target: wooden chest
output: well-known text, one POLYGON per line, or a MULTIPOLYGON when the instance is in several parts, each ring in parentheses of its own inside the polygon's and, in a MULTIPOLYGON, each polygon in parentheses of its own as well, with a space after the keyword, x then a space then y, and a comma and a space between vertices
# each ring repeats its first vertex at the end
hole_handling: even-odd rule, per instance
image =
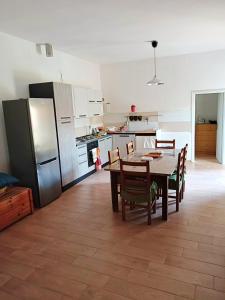
POLYGON ((11 187, 2 195, 0 195, 0 230, 8 226, 33 212, 33 204, 32 193, 31 189, 26 188, 22 187, 11 187))
POLYGON ((216 153, 216 141, 217 129, 217 125, 215 124, 197 124, 196 127, 196 154, 204 154, 215 155, 216 153))

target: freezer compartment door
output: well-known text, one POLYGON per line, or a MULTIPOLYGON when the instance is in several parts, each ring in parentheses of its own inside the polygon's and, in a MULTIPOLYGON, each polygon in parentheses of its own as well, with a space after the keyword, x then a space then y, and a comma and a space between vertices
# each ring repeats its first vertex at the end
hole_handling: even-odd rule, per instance
POLYGON ((33 142, 34 146, 35 158, 37 164, 50 159, 53 157, 58 157, 57 139, 56 132, 56 126, 54 113, 53 100, 48 98, 44 99, 34 98, 29 98, 29 106, 31 122, 33 142))
POLYGON ((37 165, 37 174, 38 178, 39 194, 40 203, 39 206, 41 207, 46 205, 52 201, 58 198, 62 192, 61 187, 61 181, 59 163, 58 156, 47 161, 41 163, 37 165))

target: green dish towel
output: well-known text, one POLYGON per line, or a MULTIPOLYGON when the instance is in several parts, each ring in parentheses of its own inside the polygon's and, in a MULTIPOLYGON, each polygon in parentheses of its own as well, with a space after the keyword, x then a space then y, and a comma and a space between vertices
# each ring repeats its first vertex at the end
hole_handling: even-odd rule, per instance
POLYGON ((145 191, 143 187, 141 186, 127 186, 125 191, 123 190, 121 191, 121 195, 125 200, 134 202, 139 203, 148 202, 148 201, 152 202, 154 200, 157 193, 158 188, 157 183, 153 181, 150 188, 149 195, 146 197, 145 191), (143 196, 141 193, 143 190, 143 196), (137 193, 136 195, 134 194, 137 193))

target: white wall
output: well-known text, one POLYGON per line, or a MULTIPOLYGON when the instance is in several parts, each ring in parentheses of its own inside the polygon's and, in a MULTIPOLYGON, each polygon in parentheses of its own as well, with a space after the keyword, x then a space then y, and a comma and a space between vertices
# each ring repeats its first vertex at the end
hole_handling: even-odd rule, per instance
POLYGON ((218 103, 217 122, 217 130, 216 149, 216 157, 219 163, 224 164, 225 164, 225 129, 224 125, 225 109, 225 95, 224 93, 220 93, 219 95, 218 93, 218 103))
POLYGON ((209 94, 200 94, 196 95, 196 114, 195 112, 196 117, 196 121, 197 123, 200 116, 201 120, 203 117, 207 123, 210 120, 217 120, 218 100, 218 98, 219 94, 215 93, 211 93, 209 94))
POLYGON ((146 82, 152 78, 153 74, 153 59, 148 60, 132 62, 101 65, 101 75, 103 94, 106 101, 111 103, 111 113, 128 112, 131 104, 136 104, 138 111, 148 112, 157 111, 162 114, 160 122, 163 131, 174 132, 180 131, 189 134, 188 140, 191 141, 191 97, 192 91, 199 90, 221 89, 225 88, 225 50, 213 52, 160 58, 157 60, 158 72, 158 76, 165 84, 161 86, 147 86, 146 82))
POLYGON ((24 98, 28 97, 28 84, 31 83, 49 81, 61 81, 61 77, 60 73, 62 73, 63 81, 69 83, 80 86, 84 86, 99 89, 101 88, 100 73, 100 69, 99 65, 88 62, 58 51, 54 51, 54 57, 50 58, 46 58, 44 55, 40 55, 37 51, 34 43, 23 40, 6 34, 0 33, 0 115, 0 171, 8 170, 8 162, 7 145, 5 136, 4 123, 1 101, 7 99, 24 98))

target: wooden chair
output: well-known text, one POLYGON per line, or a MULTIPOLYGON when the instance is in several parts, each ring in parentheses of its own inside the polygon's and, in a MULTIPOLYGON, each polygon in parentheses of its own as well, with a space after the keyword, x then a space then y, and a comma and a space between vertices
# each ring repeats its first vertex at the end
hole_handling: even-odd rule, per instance
POLYGON ((134 152, 134 144, 132 140, 131 143, 130 141, 127 145, 126 143, 127 155, 128 155, 134 152))
MULTIPOLYGON (((108 150, 109 165, 110 165, 120 160, 120 152, 118 146, 116 149, 109 151, 108 150)), ((117 188, 117 194, 120 195, 121 186, 120 183, 121 179, 120 181, 120 176, 118 176, 117 181, 118 181, 117 188)))
POLYGON ((156 138, 155 143, 155 148, 158 149, 174 149, 175 151, 175 139, 171 140, 157 140, 156 138))
POLYGON ((108 152, 109 163, 110 165, 115 162, 119 160, 120 160, 120 152, 118 146, 116 149, 109 151, 108 152))
POLYGON ((146 208, 148 216, 148 225, 152 224, 151 223, 151 217, 152 209, 155 214, 156 210, 156 199, 157 187, 156 183, 151 182, 149 161, 141 162, 131 162, 120 160, 121 180, 121 186, 122 208, 122 218, 125 222, 126 218, 126 206, 129 206, 133 208, 139 207, 146 208), (133 167, 137 167, 137 171, 133 171, 133 167))
POLYGON ((178 157, 177 169, 175 173, 169 177, 169 190, 175 190, 175 196, 169 194, 168 197, 171 198, 175 198, 176 200, 176 211, 179 211, 179 202, 181 202, 182 196, 183 179, 183 175, 184 157, 184 147, 179 154, 178 157))
POLYGON ((188 144, 186 144, 184 148, 184 152, 183 167, 183 178, 182 193, 182 198, 181 196, 182 200, 184 198, 185 186, 185 175, 187 171, 186 166, 187 154, 188 148, 188 144))

